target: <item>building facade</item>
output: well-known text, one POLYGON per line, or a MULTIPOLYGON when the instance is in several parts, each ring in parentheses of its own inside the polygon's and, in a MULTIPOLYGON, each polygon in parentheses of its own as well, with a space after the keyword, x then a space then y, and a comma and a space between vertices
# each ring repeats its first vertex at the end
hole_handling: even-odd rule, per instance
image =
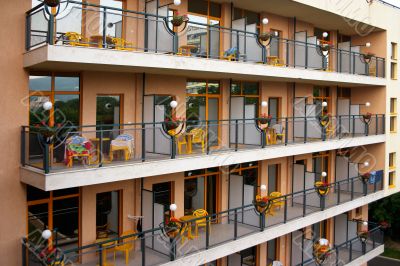
POLYGON ((6 265, 362 265, 383 252, 383 226, 368 216, 368 204, 399 192, 400 182, 396 175, 398 138, 397 129, 398 70, 397 62, 400 31, 393 21, 400 17, 399 9, 382 1, 240 0, 117 0, 55 1, 19 0, 5 2, 0 20, 3 24, 1 79, 6 95, 1 101, 3 108, 2 145, 5 151, 1 161, 1 208, 6 217, 1 224, 1 263, 6 265))

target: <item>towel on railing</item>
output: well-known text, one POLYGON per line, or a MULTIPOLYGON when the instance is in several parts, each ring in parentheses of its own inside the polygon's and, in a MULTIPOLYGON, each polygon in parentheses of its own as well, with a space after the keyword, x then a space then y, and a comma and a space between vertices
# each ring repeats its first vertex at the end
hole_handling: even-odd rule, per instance
POLYGON ((127 147, 129 153, 132 153, 134 148, 134 140, 132 135, 128 134, 122 134, 118 136, 113 140, 111 142, 111 146, 122 147, 127 147))
POLYGON ((83 137, 79 136, 73 136, 66 140, 66 151, 67 155, 78 154, 88 154, 91 148, 91 144, 89 140, 83 137))
POLYGON ((224 52, 224 56, 229 56, 233 55, 234 56, 238 56, 238 51, 237 47, 233 47, 229 49, 224 52))

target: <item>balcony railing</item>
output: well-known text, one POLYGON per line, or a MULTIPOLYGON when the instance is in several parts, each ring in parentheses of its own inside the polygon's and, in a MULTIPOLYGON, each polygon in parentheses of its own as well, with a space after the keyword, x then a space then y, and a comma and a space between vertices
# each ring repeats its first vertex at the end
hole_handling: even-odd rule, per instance
POLYGON ((171 134, 166 128, 166 122, 129 124, 73 126, 47 127, 23 126, 21 133, 21 166, 29 166, 43 170, 47 173, 53 171, 82 168, 94 168, 117 164, 171 159, 225 152, 235 152, 241 150, 267 148, 271 146, 313 142, 372 135, 385 134, 385 115, 372 115, 370 123, 364 123, 361 115, 346 116, 330 117, 326 126, 320 126, 320 117, 298 117, 272 118, 267 128, 263 128, 262 119, 209 120, 205 121, 190 120, 182 123, 174 131, 177 135, 171 134))
MULTIPOLYGON (((79 262, 85 265, 106 265, 105 261, 112 261, 114 257, 113 247, 129 242, 133 247, 132 255, 129 262, 133 265, 157 265, 173 260, 229 242, 234 241, 246 236, 257 233, 294 220, 331 208, 376 192, 383 189, 383 179, 375 179, 374 184, 367 184, 359 177, 355 177, 328 184, 329 192, 326 196, 320 197, 315 188, 311 188, 277 197, 272 199, 272 206, 269 214, 261 215, 255 211, 253 204, 249 204, 190 220, 186 220, 183 224, 184 229, 173 242, 164 235, 161 226, 153 223, 153 227, 138 233, 122 237, 118 237, 75 248, 63 247, 58 247, 58 257, 64 261, 66 265, 79 262), (194 236, 194 226, 197 221, 201 221, 208 226, 199 228, 198 236, 194 236), (192 233, 193 238, 188 235, 189 227, 192 233)), ((46 247, 43 241, 34 242, 25 238, 23 248, 28 252, 23 252, 24 260, 35 261, 46 260, 38 255, 46 247)), ((350 260, 356 258, 354 254, 357 240, 352 239, 346 244, 335 246, 336 255, 348 254, 343 250, 347 247, 353 255, 349 255, 350 260)), ((155 218, 144 216, 143 227, 155 218)), ((384 242, 380 239, 373 238, 373 247, 384 242)), ((125 261, 125 257, 117 255, 117 260, 125 261)), ((34 231, 33 235, 41 235, 34 231)), ((52 236, 54 241, 57 236, 52 236)))
POLYGON ((164 53, 202 58, 209 58, 267 64, 274 66, 321 70, 331 72, 355 74, 385 78, 385 58, 362 54, 359 46, 353 47, 349 44, 331 47, 328 52, 321 50, 320 41, 314 36, 307 36, 307 32, 296 32, 295 40, 280 38, 272 35, 270 45, 263 45, 260 41, 255 25, 248 25, 243 21, 235 21, 233 29, 215 25, 205 24, 194 20, 187 23, 186 30, 182 32, 171 24, 168 7, 155 7, 155 1, 146 2, 146 13, 72 1, 67 1, 62 7, 59 14, 55 16, 47 12, 43 4, 37 6, 26 13, 26 51, 44 44, 68 45, 83 47, 98 47, 108 49, 142 52, 164 53), (123 35, 122 28, 128 33, 123 35), (71 32, 80 34, 71 36, 71 32))
MULTIPOLYGON (((334 245, 334 246, 331 250, 330 254, 324 264, 329 265, 342 266, 347 264, 364 255, 378 247, 384 244, 384 233, 382 229, 376 224, 375 227, 368 231, 368 239, 364 244, 359 237, 355 237, 338 245, 334 245)), ((309 259, 305 259, 302 263, 295 265, 298 266, 305 266, 318 265, 313 258, 309 259)), ((307 248, 312 249, 312 245, 307 248)), ((310 249, 310 253, 312 252, 310 249)))

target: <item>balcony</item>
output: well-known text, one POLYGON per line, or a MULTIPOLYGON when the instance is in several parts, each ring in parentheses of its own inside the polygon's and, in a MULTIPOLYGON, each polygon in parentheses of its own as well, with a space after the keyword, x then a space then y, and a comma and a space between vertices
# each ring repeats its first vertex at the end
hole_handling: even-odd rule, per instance
POLYGON ((21 138, 21 181, 44 190, 50 190, 104 183, 193 170, 296 155, 385 142, 385 115, 373 115, 369 124, 364 124, 361 115, 346 116, 330 117, 328 124, 322 128, 318 117, 277 118, 270 121, 271 125, 265 128, 260 119, 245 119, 210 121, 191 121, 181 122, 172 135, 170 130, 166 129, 167 122, 115 125, 104 125, 72 127, 22 127, 21 138))
POLYGON ((351 46, 350 42, 328 45, 330 49, 325 49, 326 42, 314 36, 308 36, 306 32, 296 32, 294 40, 271 36, 266 46, 261 42, 255 26, 245 25, 243 21, 234 21, 234 26, 230 28, 189 20, 184 31, 172 26, 167 7, 157 8, 152 6, 153 2, 146 7, 148 13, 113 8, 71 1, 67 9, 56 16, 47 15, 42 4, 27 12, 27 17, 25 67, 35 70, 56 69, 75 71, 106 69, 115 71, 142 72, 187 75, 198 75, 205 72, 209 78, 216 78, 228 73, 231 78, 257 78, 265 80, 275 80, 279 78, 289 81, 316 81, 320 83, 332 82, 343 85, 385 85, 385 80, 376 78, 385 78, 385 59, 362 53, 364 46, 351 46), (91 29, 85 29, 84 25, 76 25, 71 20, 83 14, 90 19, 91 29), (120 28, 122 24, 130 28, 125 40, 121 39, 122 33, 120 28), (87 32, 82 34, 71 37, 71 32, 87 32), (242 67, 254 65, 247 71, 242 67))
MULTIPOLYGON (((143 231, 135 234, 97 242, 92 244, 76 248, 69 247, 68 242, 58 246, 58 253, 67 265, 71 263, 86 265, 103 265, 107 262, 114 262, 114 253, 110 249, 124 241, 131 243, 134 248, 134 255, 130 257, 129 263, 136 265, 157 265, 167 263, 171 265, 199 265, 229 255, 233 253, 290 233, 315 223, 341 214, 374 201, 378 198, 383 196, 383 178, 376 178, 373 183, 365 183, 358 176, 329 184, 329 192, 326 196, 320 197, 315 188, 311 188, 284 195, 273 199, 271 210, 266 215, 258 214, 255 210, 253 205, 249 204, 199 218, 185 221, 182 231, 174 241, 168 241, 157 221, 160 217, 155 208, 151 208, 151 192, 147 191, 147 196, 143 195, 144 202, 143 211, 143 231), (194 225, 198 219, 206 220, 208 226, 200 227, 197 237, 195 235, 194 225)), ((351 234, 345 242, 335 242, 330 260, 336 261, 340 260, 341 264, 336 263, 335 265, 343 265, 369 252, 382 245, 383 241, 382 231, 372 228, 365 250, 360 250, 361 246, 360 240, 351 234)), ((38 260, 33 256, 43 249, 43 242, 35 243, 31 235, 23 247, 28 248, 31 253, 25 260, 38 260)), ((305 259, 298 265, 313 265, 312 260, 305 259)), ((125 257, 118 253, 116 257, 117 262, 125 262, 125 257)), ((61 235, 57 243, 63 243, 61 235)))

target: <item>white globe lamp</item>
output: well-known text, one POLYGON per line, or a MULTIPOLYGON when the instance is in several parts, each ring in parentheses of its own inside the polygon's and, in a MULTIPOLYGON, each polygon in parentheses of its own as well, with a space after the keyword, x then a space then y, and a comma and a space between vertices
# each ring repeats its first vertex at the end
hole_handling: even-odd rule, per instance
POLYGON ((43 109, 47 111, 52 109, 52 105, 53 106, 52 102, 48 101, 44 102, 46 103, 43 103, 43 109))
POLYGON ((171 211, 176 211, 177 209, 177 205, 175 204, 171 204, 169 208, 170 208, 171 211))
POLYGON ((42 238, 46 240, 50 239, 52 235, 52 232, 48 229, 47 229, 43 231, 42 234, 42 238))
POLYGON ((174 100, 170 102, 171 109, 172 108, 176 108, 178 105, 177 101, 174 100))

